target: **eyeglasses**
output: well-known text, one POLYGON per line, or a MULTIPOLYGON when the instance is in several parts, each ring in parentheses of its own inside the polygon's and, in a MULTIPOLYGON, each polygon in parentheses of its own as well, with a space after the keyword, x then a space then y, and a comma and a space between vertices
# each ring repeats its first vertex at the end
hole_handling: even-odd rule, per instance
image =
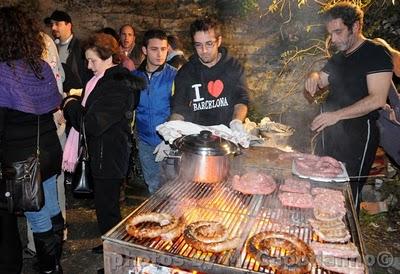
POLYGON ((212 41, 208 41, 203 44, 203 43, 198 42, 194 42, 194 47, 198 50, 204 49, 202 48, 205 47, 207 49, 212 49, 215 45, 217 41, 218 40, 214 40, 212 41))

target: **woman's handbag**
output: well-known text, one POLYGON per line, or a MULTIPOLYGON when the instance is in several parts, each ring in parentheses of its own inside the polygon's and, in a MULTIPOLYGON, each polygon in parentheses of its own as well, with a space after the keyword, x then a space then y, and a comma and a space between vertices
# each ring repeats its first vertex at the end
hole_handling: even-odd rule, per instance
POLYGON ((88 152, 86 135, 85 130, 84 120, 82 117, 81 124, 81 129, 79 137, 79 146, 78 150, 79 156, 77 165, 73 174, 72 184, 73 188, 73 194, 91 194, 93 191, 91 184, 92 180, 91 181, 91 176, 89 162, 89 156, 88 152))
POLYGON ((2 163, 1 170, 2 175, 0 183, 0 187, 1 199, 0 206, 2 209, 6 209, 11 213, 15 213, 29 211, 39 211, 44 205, 45 200, 40 169, 40 162, 39 158, 40 154, 39 144, 40 136, 40 121, 38 115, 37 138, 36 154, 31 156, 26 160, 9 163, 2 163))

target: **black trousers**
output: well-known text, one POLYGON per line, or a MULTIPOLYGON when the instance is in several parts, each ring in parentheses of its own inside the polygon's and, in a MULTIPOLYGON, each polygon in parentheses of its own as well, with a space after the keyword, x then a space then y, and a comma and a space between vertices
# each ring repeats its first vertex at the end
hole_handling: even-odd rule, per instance
POLYGON ((20 239, 19 234, 16 216, 0 210, 0 274, 17 274, 21 273, 22 265, 22 247, 20 239))
POLYGON ((320 155, 328 155, 340 161, 344 162, 348 173, 350 177, 350 184, 357 213, 358 214, 360 209, 361 193, 363 187, 366 181, 373 163, 379 142, 379 131, 375 121, 363 117, 354 119, 344 120, 336 124, 325 129, 322 134, 317 145, 317 153, 320 155))
POLYGON ((121 221, 120 205, 119 201, 120 195, 120 187, 124 179, 97 179, 93 179, 94 185, 94 198, 97 220, 99 228, 101 234, 105 234, 108 230, 115 226, 117 223, 121 221))

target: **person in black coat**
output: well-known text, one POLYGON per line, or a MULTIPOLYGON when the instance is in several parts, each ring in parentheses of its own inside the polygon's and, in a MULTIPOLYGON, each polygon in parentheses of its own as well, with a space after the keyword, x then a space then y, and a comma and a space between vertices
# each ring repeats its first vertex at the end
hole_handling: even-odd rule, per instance
MULTIPOLYGON (((117 41, 109 34, 99 33, 89 38, 85 47, 85 53, 89 69, 93 71, 94 76, 87 84, 81 98, 70 96, 64 99, 63 108, 65 119, 69 121, 74 129, 79 132, 82 118, 87 138, 90 165, 94 186, 94 197, 97 219, 100 231, 103 235, 121 220, 119 204, 120 186, 126 176, 129 162, 130 142, 130 123, 135 109, 139 100, 139 92, 145 84, 141 79, 130 74, 128 70, 119 65, 119 49, 117 41)), ((73 142, 69 139, 80 138, 71 130, 64 152, 63 161, 64 169, 68 169, 68 157, 70 150, 76 146, 78 141, 73 142), (73 147, 68 145, 74 143, 73 147)), ((97 253, 102 251, 102 245, 93 249, 97 253)))
POLYGON ((92 75, 90 71, 85 66, 85 58, 84 58, 80 40, 75 35, 73 32, 73 26, 72 19, 69 14, 64 11, 59 10, 55 10, 50 16, 44 19, 45 25, 49 27, 56 44, 65 73, 65 80, 63 83, 63 89, 66 94, 72 89, 82 89, 92 75))
MULTIPOLYGON (((0 76, 0 157, 1 165, 8 165, 14 162, 26 160, 36 152, 38 138, 39 136, 40 160, 40 169, 45 199, 45 203, 41 210, 24 213, 32 229, 40 273, 63 273, 60 264, 61 246, 64 224, 57 197, 57 176, 60 172, 62 151, 52 114, 62 102, 51 67, 41 59, 45 47, 37 21, 27 13, 16 7, 1 7, 0 12, 0 76)), ((20 273, 22 265, 22 251, 19 236, 16 216, 0 209, 0 274, 20 273)), ((1 181, 0 201, 3 205, 4 189, 4 181, 1 181)))

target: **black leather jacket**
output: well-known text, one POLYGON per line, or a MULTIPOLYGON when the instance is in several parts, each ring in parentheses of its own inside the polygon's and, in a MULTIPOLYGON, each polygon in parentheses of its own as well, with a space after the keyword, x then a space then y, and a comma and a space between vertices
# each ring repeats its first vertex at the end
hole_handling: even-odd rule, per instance
POLYGON ((144 83, 141 79, 130 74, 128 70, 119 65, 108 69, 103 76, 97 83, 87 100, 84 108, 81 104, 81 100, 70 100, 64 107, 64 113, 65 117, 75 129, 79 130, 81 118, 84 118, 85 127, 87 138, 90 161, 90 165, 93 177, 101 179, 120 179, 125 177, 128 167, 130 148, 130 123, 132 119, 132 112, 136 107, 139 100, 139 92, 143 87, 144 83))

